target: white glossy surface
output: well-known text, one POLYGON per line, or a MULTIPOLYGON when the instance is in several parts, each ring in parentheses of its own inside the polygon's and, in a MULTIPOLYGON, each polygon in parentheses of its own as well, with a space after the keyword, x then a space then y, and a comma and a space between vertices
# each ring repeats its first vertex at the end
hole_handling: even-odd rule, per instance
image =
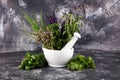
POLYGON ((54 67, 65 67, 68 61, 72 58, 74 50, 72 47, 72 49, 68 49, 65 51, 64 52, 60 50, 51 50, 44 48, 42 48, 46 59, 49 65, 49 66, 54 67))

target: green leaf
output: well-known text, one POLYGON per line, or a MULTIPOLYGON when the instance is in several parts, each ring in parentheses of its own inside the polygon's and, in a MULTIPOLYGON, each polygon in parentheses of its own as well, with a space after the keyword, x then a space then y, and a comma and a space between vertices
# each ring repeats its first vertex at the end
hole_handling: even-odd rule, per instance
POLYGON ((40 16, 40 24, 43 30, 45 31, 46 29, 44 21, 43 20, 43 16, 41 11, 40 16))
POLYGON ((37 32, 39 30, 39 26, 37 20, 34 18, 30 16, 26 13, 24 11, 24 16, 31 26, 32 30, 35 32, 37 32))

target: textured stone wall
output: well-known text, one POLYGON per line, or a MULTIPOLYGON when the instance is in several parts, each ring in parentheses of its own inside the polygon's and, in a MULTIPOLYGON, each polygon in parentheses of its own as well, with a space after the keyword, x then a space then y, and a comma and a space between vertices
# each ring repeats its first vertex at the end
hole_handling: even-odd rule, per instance
POLYGON ((28 23, 26 23, 22 15, 21 10, 23 10, 29 13, 30 15, 35 14, 36 16, 39 15, 39 12, 42 11, 44 16, 51 13, 59 7, 58 12, 62 9, 64 10, 68 9, 67 10, 75 15, 82 15, 83 17, 82 21, 83 23, 83 27, 80 28, 82 37, 78 42, 75 47, 78 50, 89 50, 87 49, 94 50, 109 51, 113 52, 116 51, 120 51, 120 1, 118 0, 0 0, 0 52, 18 51, 31 50, 36 50, 39 46, 39 44, 34 41, 35 40, 31 38, 31 36, 26 35, 26 34, 23 30, 31 31, 30 27, 29 27, 28 23), (22 25, 26 25, 25 27, 22 25))

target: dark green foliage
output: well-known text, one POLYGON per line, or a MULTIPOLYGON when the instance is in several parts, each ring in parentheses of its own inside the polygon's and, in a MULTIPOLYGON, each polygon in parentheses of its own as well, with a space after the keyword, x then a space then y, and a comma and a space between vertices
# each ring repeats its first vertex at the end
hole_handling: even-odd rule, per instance
POLYGON ((39 24, 35 17, 32 17, 27 14, 24 12, 23 11, 24 16, 26 19, 30 24, 33 31, 31 34, 32 34, 34 39, 39 42, 42 43, 42 46, 48 49, 50 49, 59 50, 65 46, 68 41, 72 38, 74 32, 79 32, 79 25, 82 26, 80 22, 81 16, 80 17, 76 16, 74 16, 71 14, 64 15, 63 18, 65 19, 63 23, 61 24, 59 24, 58 25, 57 20, 54 14, 54 13, 51 15, 47 16, 47 18, 50 24, 46 26, 44 21, 43 20, 42 14, 40 14, 40 22, 39 24), (61 25, 61 29, 60 26, 61 25))
MULTIPOLYGON (((51 30, 49 31, 52 32, 51 45, 53 49, 58 50, 59 50, 65 46, 68 41, 72 38, 74 32, 79 32, 79 25, 82 26, 80 22, 79 22, 81 18, 82 17, 75 16, 71 14, 66 14, 68 15, 64 15, 63 18, 65 19, 63 23, 55 26, 51 26, 47 29, 51 30), (61 29, 60 27, 61 24, 61 29)), ((55 21, 50 21, 50 23, 53 22, 55 21)), ((54 19, 54 16, 53 17, 54 19)))
POLYGON ((93 59, 89 56, 90 57, 86 57, 83 55, 77 55, 74 57, 68 62, 67 67, 68 69, 73 70, 79 70, 77 71, 82 70, 83 70, 91 68, 91 69, 95 69, 95 64, 93 59))
POLYGON ((29 52, 28 51, 24 58, 21 62, 20 66, 19 64, 19 69, 24 70, 29 70, 35 68, 41 68, 47 66, 47 62, 45 58, 43 53, 35 54, 33 54, 29 52))

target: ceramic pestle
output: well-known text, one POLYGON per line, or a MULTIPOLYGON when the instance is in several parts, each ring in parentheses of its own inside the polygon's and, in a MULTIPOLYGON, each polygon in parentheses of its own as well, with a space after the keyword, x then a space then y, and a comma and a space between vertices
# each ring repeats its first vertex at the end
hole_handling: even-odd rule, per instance
POLYGON ((78 32, 74 32, 74 34, 70 41, 60 50, 62 51, 66 51, 64 50, 72 49, 76 42, 77 42, 78 38, 81 38, 81 36, 78 32))

